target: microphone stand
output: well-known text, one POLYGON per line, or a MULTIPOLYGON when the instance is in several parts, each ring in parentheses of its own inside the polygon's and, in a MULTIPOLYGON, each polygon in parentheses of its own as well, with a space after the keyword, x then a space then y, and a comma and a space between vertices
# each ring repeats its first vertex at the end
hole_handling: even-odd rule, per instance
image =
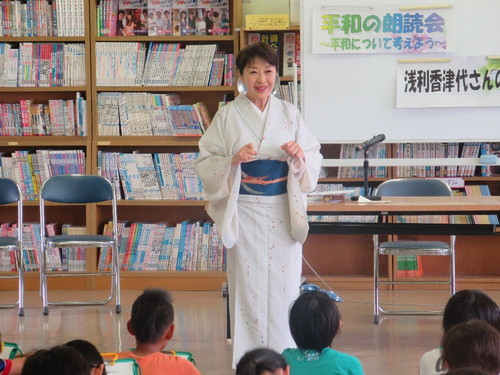
POLYGON ((365 147, 367 148, 364 148, 364 160, 363 164, 364 174, 364 196, 366 199, 373 200, 381 200, 381 197, 378 196, 368 195, 368 178, 369 170, 368 151, 369 147, 365 147))
MULTIPOLYGON (((368 154, 368 150, 370 146, 363 148, 364 152, 363 172, 364 174, 364 192, 363 197, 370 200, 374 201, 381 200, 381 196, 368 195, 368 183, 369 165, 368 154)), ((351 200, 355 201, 359 200, 359 196, 353 196, 352 195, 351 200)))

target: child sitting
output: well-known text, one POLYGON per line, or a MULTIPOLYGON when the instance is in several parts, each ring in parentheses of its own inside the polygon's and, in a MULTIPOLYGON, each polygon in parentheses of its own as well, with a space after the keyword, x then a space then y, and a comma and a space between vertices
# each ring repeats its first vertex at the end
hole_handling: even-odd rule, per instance
MULTIPOLYGON (((455 293, 448 301, 445 307, 443 315, 442 324, 443 334, 445 334, 456 325, 474 319, 485 321, 500 331, 500 310, 498 305, 486 294, 478 290, 470 290, 466 289, 455 293)), ((420 375, 439 375, 447 372, 441 357, 441 348, 436 348, 424 354, 420 360, 420 375)))
POLYGON ((335 350, 330 347, 334 338, 341 328, 341 316, 334 300, 324 293, 319 291, 313 291, 301 295, 293 304, 290 311, 289 322, 292 337, 299 348, 288 348, 282 353, 290 367, 290 375, 306 375, 310 374, 321 375, 339 374, 362 375, 363 371, 360 361, 355 357, 335 350))
POLYGON ((146 289, 135 301, 132 306, 131 317, 127 324, 127 330, 136 338, 136 348, 133 350, 119 353, 119 358, 131 358, 137 361, 141 369, 142 375, 161 375, 168 374, 199 375, 199 372, 192 363, 183 358, 166 354, 161 352, 173 336, 174 328, 174 311, 171 300, 171 296, 167 291, 160 289, 146 289))
POLYGON ((27 357, 22 370, 21 375, 50 375, 54 374, 61 375, 89 375, 90 371, 89 365, 80 353, 72 347, 60 345, 47 350, 37 350, 34 354, 27 357))
POLYGON ((500 372, 500 334, 496 329, 486 322, 479 320, 472 320, 467 322, 456 325, 443 336, 442 343, 442 356, 445 366, 450 370, 468 367, 476 368, 485 372, 490 375, 498 375, 500 372))
POLYGON ((257 348, 246 353, 239 361, 236 368, 236 375, 289 375, 289 370, 286 361, 281 355, 271 349, 263 348, 257 348))

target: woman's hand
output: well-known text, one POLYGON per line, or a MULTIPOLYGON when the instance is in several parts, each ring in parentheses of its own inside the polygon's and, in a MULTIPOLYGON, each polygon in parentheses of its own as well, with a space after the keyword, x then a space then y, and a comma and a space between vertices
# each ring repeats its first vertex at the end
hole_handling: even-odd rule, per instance
POLYGON ((233 156, 232 160, 232 164, 235 165, 246 162, 253 161, 255 156, 257 153, 254 148, 254 144, 250 143, 241 148, 238 152, 238 153, 233 156))
POLYGON ((281 147, 287 154, 289 157, 294 158, 300 158, 304 161, 305 156, 303 151, 301 147, 297 142, 293 141, 289 141, 289 142, 283 144, 281 147))

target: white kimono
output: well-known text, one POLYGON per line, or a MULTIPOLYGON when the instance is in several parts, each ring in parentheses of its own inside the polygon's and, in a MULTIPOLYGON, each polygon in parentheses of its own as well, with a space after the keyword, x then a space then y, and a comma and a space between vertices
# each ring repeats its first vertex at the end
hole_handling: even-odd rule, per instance
POLYGON ((279 352, 286 348, 295 346, 289 331, 288 312, 291 303, 298 297, 302 262, 302 244, 306 239, 308 228, 306 209, 306 194, 315 188, 321 165, 320 144, 309 131, 296 107, 271 95, 266 108, 267 116, 261 116, 257 107, 244 95, 239 95, 235 100, 219 110, 200 142, 200 155, 195 164, 196 172, 203 182, 204 190, 209 201, 208 212, 218 227, 224 244, 228 249, 227 261, 233 348, 233 368, 245 352, 256 347, 267 346, 279 352), (231 165, 232 157, 247 143, 253 143, 258 159, 269 159, 286 160, 289 166, 287 185, 287 193, 275 196, 240 195, 241 165, 231 165), (298 142, 305 153, 305 160, 288 158, 281 145, 292 140, 298 142))

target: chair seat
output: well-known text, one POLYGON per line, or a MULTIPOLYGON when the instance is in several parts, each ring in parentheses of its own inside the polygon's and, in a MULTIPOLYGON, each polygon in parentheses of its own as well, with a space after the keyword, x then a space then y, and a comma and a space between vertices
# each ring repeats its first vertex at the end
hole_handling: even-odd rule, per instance
POLYGON ((450 255, 451 251, 451 247, 448 243, 440 241, 395 241, 391 242, 384 242, 379 245, 379 253, 385 255, 450 255))
POLYGON ((0 248, 9 248, 9 250, 15 250, 17 247, 17 238, 11 237, 0 237, 0 248))
POLYGON ((49 246, 56 247, 107 247, 112 246, 114 242, 113 237, 104 235, 57 235, 55 236, 51 236, 46 238, 46 242, 49 246))

